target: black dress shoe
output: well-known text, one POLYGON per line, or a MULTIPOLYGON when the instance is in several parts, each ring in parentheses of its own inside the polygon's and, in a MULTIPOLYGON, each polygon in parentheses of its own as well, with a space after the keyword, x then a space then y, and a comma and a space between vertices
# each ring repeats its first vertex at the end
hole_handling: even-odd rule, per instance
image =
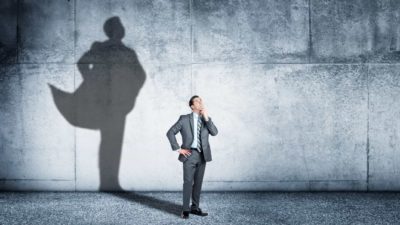
POLYGON ((189 211, 182 211, 181 217, 184 219, 188 219, 189 217, 189 211))
POLYGON ((190 213, 200 216, 206 216, 209 214, 206 212, 202 212, 202 211, 199 207, 197 210, 193 210, 193 208, 190 212, 190 213))

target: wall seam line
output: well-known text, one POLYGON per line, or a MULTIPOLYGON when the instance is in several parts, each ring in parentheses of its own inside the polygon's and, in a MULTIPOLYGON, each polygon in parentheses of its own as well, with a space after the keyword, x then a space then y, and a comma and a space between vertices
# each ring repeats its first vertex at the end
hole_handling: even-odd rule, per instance
MULTIPOLYGON (((76 75, 75 71, 76 63, 76 25, 76 0, 74 0, 74 41, 73 62, 73 84, 74 90, 76 86, 76 75)), ((76 152, 76 128, 75 125, 73 131, 74 135, 74 190, 77 191, 76 185, 77 181, 76 167, 77 163, 76 152)))
POLYGON ((311 63, 312 51, 312 30, 311 25, 312 27, 311 16, 311 0, 308 0, 308 20, 309 30, 308 28, 309 34, 309 41, 308 46, 309 44, 308 49, 309 47, 308 52, 308 61, 309 65, 311 63))
POLYGON ((17 48, 16 49, 16 64, 20 63, 19 62, 19 53, 20 37, 20 30, 19 26, 20 22, 20 0, 17 0, 17 14, 16 35, 17 40, 16 41, 17 48))
POLYGON ((193 95, 193 75, 193 14, 193 8, 192 10, 193 4, 193 0, 189 0, 189 7, 190 25, 190 50, 191 54, 190 69, 190 86, 191 84, 190 91, 191 93, 189 94, 193 95))
POLYGON ((368 65, 366 65, 367 73, 366 72, 367 76, 367 129, 366 152, 367 156, 366 175, 366 187, 367 191, 370 191, 369 184, 369 176, 370 178, 369 169, 370 152, 369 133, 369 120, 370 112, 369 114, 370 108, 370 92, 369 85, 370 81, 369 77, 370 70, 368 65))

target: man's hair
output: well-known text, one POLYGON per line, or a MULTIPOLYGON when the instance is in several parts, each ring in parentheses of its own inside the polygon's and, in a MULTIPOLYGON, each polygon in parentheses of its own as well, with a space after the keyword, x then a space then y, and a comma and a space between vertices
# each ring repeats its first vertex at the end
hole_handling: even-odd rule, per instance
POLYGON ((191 97, 189 101, 189 106, 190 108, 193 104, 193 100, 196 98, 199 98, 199 96, 197 95, 195 95, 191 97))

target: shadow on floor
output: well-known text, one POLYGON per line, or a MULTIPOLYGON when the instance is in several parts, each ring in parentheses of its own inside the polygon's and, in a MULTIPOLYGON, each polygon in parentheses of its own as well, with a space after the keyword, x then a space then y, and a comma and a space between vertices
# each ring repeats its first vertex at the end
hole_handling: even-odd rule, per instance
POLYGON ((110 194, 126 200, 147 206, 176 216, 180 216, 181 211, 183 207, 179 205, 172 202, 167 201, 144 195, 133 192, 106 192, 110 194))

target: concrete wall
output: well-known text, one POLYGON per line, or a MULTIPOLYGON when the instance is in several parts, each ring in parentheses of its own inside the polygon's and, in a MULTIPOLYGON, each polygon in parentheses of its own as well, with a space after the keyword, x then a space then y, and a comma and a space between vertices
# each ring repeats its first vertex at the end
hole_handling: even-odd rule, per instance
POLYGON ((400 190, 400 6, 398 0, 352 0, 151 0, 147 1, 65 0, 4 0, 0 5, 0 190, 7 190, 142 190, 182 190, 182 167, 166 138, 165 133, 181 114, 189 113, 188 100, 194 94, 201 95, 219 131, 218 136, 210 138, 214 160, 208 163, 203 186, 203 190, 400 190), (117 41, 123 35, 122 43, 117 41))

